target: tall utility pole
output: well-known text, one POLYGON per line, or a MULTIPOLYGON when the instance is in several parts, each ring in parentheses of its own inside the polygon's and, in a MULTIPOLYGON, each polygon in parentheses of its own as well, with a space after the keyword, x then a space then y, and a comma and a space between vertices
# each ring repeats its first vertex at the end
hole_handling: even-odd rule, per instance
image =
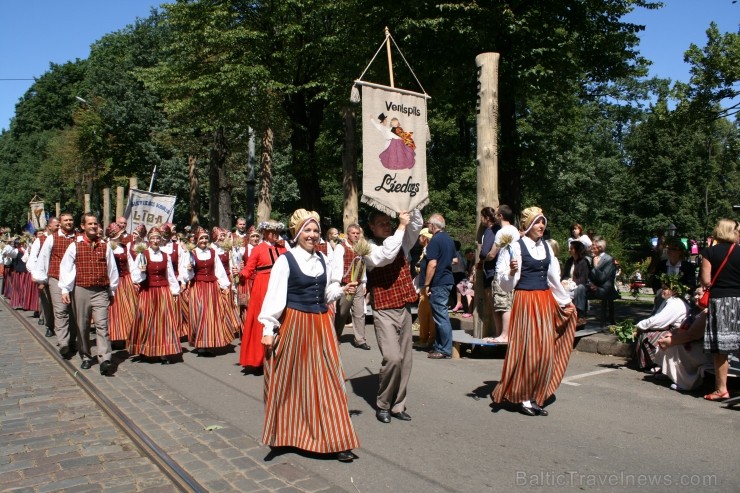
MULTIPOLYGON (((476 103, 477 123, 477 186, 476 215, 484 206, 497 207, 499 203, 498 184, 498 73, 499 53, 481 53, 475 59, 477 69, 478 91, 476 103)), ((495 334, 495 326, 493 321, 492 300, 487 299, 486 294, 491 292, 484 285, 484 273, 479 270, 476 274, 475 293, 476 305, 474 331, 474 337, 487 337, 495 334)), ((479 225, 479 239, 482 232, 481 225, 479 225)))

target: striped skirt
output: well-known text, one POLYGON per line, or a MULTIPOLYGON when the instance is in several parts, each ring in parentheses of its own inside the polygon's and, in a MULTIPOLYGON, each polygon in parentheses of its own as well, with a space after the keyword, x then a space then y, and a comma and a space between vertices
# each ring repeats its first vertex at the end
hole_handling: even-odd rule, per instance
POLYGON ((32 279, 31 273, 27 272, 20 272, 14 271, 12 277, 12 284, 10 296, 10 303, 13 309, 20 309, 28 311, 38 311, 39 307, 38 290, 37 286, 32 279))
POLYGON ((657 343, 660 338, 665 334, 671 331, 668 329, 662 330, 638 331, 638 335, 635 341, 636 358, 640 369, 649 368, 656 366, 655 359, 658 348, 657 343))
POLYGON ((220 289, 219 291, 222 314, 222 323, 226 324, 232 335, 239 334, 241 330, 241 324, 242 324, 239 310, 234 293, 230 285, 228 293, 223 293, 220 289))
POLYGON ((191 287, 192 283, 188 283, 185 287, 181 289, 176 306, 180 317, 179 334, 180 338, 185 338, 190 340, 191 336, 191 329, 189 321, 190 319, 190 307, 189 307, 191 295, 191 287))
POLYGON ((168 286, 142 288, 139 294, 134 322, 129 337, 128 352, 132 355, 141 355, 150 357, 174 355, 182 352, 179 336, 180 318, 175 301, 168 286))
POLYGON ((5 267, 4 273, 4 277, 3 290, 2 295, 6 298, 10 299, 12 295, 13 288, 13 284, 15 279, 15 272, 10 267, 5 267))
POLYGON ((119 277, 119 284, 112 302, 109 308, 108 316, 109 332, 111 341, 124 341, 128 339, 135 318, 137 301, 137 294, 130 273, 119 277))
POLYGON ((266 411, 262 442, 271 447, 290 446, 317 453, 331 453, 350 450, 360 446, 350 419, 338 346, 329 315, 308 313, 286 308, 283 321, 272 351, 265 360, 264 373, 266 411))
POLYGON ((232 329, 227 322, 223 309, 222 293, 216 281, 195 281, 189 289, 189 318, 188 323, 192 334, 189 339, 190 345, 196 348, 216 348, 223 347, 231 343, 234 338, 232 329))
POLYGON ((503 365, 502 376, 492 395, 493 401, 499 403, 504 400, 514 403, 520 403, 526 400, 532 400, 541 406, 552 395, 559 386, 565 372, 572 349, 576 324, 576 313, 572 304, 562 309, 557 303, 550 290, 534 291, 515 290, 510 322, 510 330, 508 350, 503 365))

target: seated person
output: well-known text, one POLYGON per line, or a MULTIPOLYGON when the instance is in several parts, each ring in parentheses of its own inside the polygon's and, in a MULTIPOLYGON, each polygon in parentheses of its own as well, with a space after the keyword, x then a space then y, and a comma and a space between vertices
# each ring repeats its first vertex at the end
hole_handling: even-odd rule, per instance
POLYGON ((615 287, 616 273, 617 269, 614 259, 609 254, 605 253, 606 247, 606 241, 602 238, 598 237, 592 242, 591 249, 593 256, 593 265, 588 276, 588 283, 576 286, 573 298, 578 315, 578 325, 585 325, 586 321, 587 300, 591 299, 612 300, 617 299, 619 295, 615 287))
POLYGON ((587 284, 591 265, 586 254, 586 248, 582 242, 578 241, 571 241, 569 248, 569 252, 570 256, 566 262, 561 277, 561 282, 566 289, 571 295, 571 299, 574 295, 574 291, 577 286, 587 284))
MULTIPOLYGON (((701 309, 694 303, 692 307, 692 314, 686 318, 679 329, 666 332, 657 341, 658 350, 655 355, 654 362, 659 368, 660 372, 673 382, 671 388, 675 390, 692 390, 702 385, 702 368, 713 369, 712 355, 704 352, 702 340, 704 336, 707 316, 707 309, 701 309)), ((693 297, 695 301, 699 299, 703 293, 703 287, 698 286, 693 297)))
POLYGON ((654 359, 657 349, 657 341, 668 331, 679 328, 681 324, 688 315, 689 307, 681 297, 687 288, 680 281, 679 276, 662 274, 662 282, 661 295, 666 302, 658 313, 637 323, 637 330, 638 334, 635 347, 638 365, 639 369, 649 369, 653 374, 658 372, 654 359))
POLYGON ((696 287, 696 265, 686 259, 686 250, 683 244, 677 240, 668 242, 667 250, 667 259, 659 261, 656 266, 651 285, 655 294, 654 306, 651 314, 657 313, 664 302, 660 292, 662 274, 678 275, 683 285, 687 286, 689 295, 692 295, 696 287))

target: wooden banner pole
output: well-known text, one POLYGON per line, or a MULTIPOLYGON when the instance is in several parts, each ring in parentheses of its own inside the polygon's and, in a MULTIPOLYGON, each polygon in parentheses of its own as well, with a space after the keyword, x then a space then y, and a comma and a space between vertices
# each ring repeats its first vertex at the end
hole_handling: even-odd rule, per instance
POLYGON ((392 57, 390 39, 390 33, 388 27, 385 27, 386 43, 389 72, 390 82, 390 87, 393 88, 395 87, 394 82, 394 76, 392 62, 392 57))

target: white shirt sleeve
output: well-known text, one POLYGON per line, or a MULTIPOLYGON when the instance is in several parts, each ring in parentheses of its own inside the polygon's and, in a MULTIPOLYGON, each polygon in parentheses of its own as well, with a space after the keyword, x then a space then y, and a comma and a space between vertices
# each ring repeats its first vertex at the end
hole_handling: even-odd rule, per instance
POLYGON ((376 267, 381 267, 390 264, 396 257, 403 244, 404 235, 405 231, 397 229, 394 234, 386 238, 380 246, 371 242, 371 252, 366 258, 367 265, 369 269, 376 267))
POLYGON ((41 242, 37 237, 34 241, 28 254, 28 258, 26 262, 26 267, 29 272, 31 272, 35 269, 35 265, 38 259, 38 257, 41 247, 41 242))
POLYGON ((221 289, 225 289, 230 287, 231 283, 230 278, 225 269, 222 263, 214 251, 214 272, 218 282, 221 289))
POLYGON ((41 246, 38 257, 35 263, 34 267, 31 271, 33 280, 40 283, 48 283, 48 272, 50 255, 54 240, 54 235, 47 236, 47 238, 42 246, 41 246))
POLYGON ((280 255, 272 267, 268 283, 268 286, 260 313, 258 317, 258 321, 263 324, 263 335, 273 335, 275 331, 280 325, 279 320, 285 308, 287 300, 287 287, 290 270, 288 262, 284 255, 280 255))
POLYGON ((69 294, 74 288, 76 276, 76 243, 72 242, 68 247, 61 261, 59 279, 58 285, 62 294, 69 294))
POLYGON ((330 276, 331 280, 341 283, 344 273, 344 265, 345 243, 340 243, 334 248, 332 262, 331 260, 330 276))
POLYGON ((169 257, 169 261, 167 263, 167 277, 169 285, 170 290, 173 296, 179 295, 180 291, 180 285, 175 275, 173 266, 171 261, 171 257, 169 257))
POLYGON ((668 328, 680 326, 681 322, 686 318, 687 312, 687 308, 684 302, 680 299, 676 297, 668 299, 663 309, 651 317, 638 322, 637 327, 643 330, 670 329, 668 328))
POLYGON ((113 250, 106 245, 106 251, 107 273, 109 281, 109 292, 111 296, 115 295, 119 282, 119 273, 117 267, 113 250))
POLYGON ((410 212, 410 222, 406 227, 406 228, 403 240, 403 246, 404 252, 407 256, 418 240, 419 234, 423 226, 423 218, 419 209, 415 209, 410 212))
POLYGON ((142 264, 143 260, 143 253, 140 253, 135 256, 134 260, 129 262, 129 268, 131 276, 132 282, 136 284, 140 284, 145 281, 146 277, 146 271, 141 269, 142 264))

